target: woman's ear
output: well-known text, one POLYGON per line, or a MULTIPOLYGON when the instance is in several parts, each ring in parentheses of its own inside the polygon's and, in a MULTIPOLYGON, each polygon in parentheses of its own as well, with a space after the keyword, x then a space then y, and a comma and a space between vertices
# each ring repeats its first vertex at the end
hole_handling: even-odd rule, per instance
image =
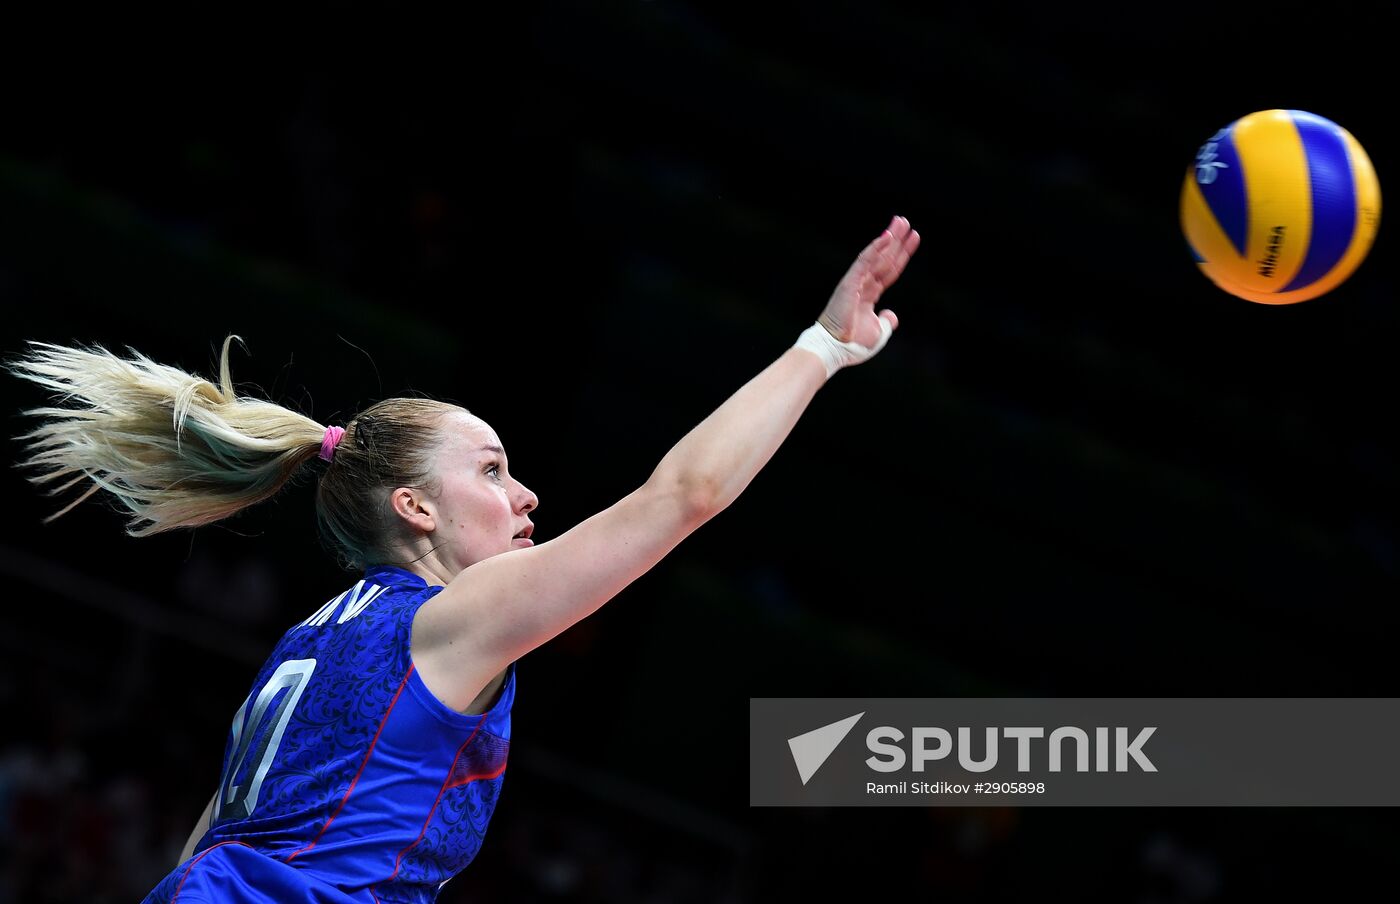
POLYGON ((436 528, 435 514, 427 501, 411 488, 399 487, 391 492, 390 507, 395 516, 411 527, 429 533, 436 528))

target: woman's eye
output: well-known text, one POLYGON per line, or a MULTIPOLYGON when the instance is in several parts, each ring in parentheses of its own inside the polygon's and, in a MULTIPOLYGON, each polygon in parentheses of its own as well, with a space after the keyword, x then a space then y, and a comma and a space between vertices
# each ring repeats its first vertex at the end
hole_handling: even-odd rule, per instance
POLYGON ((487 469, 487 473, 491 473, 499 480, 499 465, 492 465, 487 469))

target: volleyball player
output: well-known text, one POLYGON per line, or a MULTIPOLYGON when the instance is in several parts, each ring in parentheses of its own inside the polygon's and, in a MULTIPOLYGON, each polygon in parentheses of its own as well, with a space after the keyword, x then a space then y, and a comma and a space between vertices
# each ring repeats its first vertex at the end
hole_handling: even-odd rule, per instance
POLYGON ((906 219, 897 216, 846 271, 817 321, 787 350, 681 439, 636 490, 564 533, 536 545, 530 516, 540 501, 510 470, 504 445, 491 426, 461 407, 422 398, 388 398, 355 415, 344 427, 327 427, 277 404, 235 396, 224 340, 218 385, 144 357, 38 342, 8 369, 82 404, 27 411, 49 419, 22 438, 32 441, 25 464, 48 468, 36 485, 67 478, 53 493, 90 479, 93 485, 49 521, 104 488, 132 512, 128 534, 141 536, 216 522, 276 494, 304 464, 320 461, 315 505, 322 534, 346 568, 362 575, 351 587, 305 612, 274 648, 233 717, 217 787, 172 870, 145 899, 148 904, 230 904, 303 901, 346 904, 427 902, 477 854, 500 791, 507 762, 518 659, 598 609, 735 499, 769 460, 823 384, 840 368, 865 361, 882 348, 899 321, 874 305, 904 269, 920 240, 906 219))

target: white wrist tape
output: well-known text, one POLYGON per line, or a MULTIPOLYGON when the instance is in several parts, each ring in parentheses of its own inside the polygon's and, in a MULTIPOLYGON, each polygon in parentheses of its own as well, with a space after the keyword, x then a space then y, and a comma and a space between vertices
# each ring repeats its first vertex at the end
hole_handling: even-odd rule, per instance
POLYGON ((794 346, 812 352, 822 359, 826 366, 828 379, 840 368, 865 361, 881 350, 887 342, 892 330, 888 320, 879 317, 881 334, 873 349, 853 342, 843 342, 836 339, 820 322, 816 322, 801 333, 794 346))

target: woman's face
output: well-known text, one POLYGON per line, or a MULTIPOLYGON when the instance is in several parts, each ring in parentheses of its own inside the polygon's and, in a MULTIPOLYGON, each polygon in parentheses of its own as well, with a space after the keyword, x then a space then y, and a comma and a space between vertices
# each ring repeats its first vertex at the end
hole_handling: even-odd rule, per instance
MULTIPOLYGON (((534 544, 530 540, 515 539, 522 531, 534 529, 527 514, 538 506, 538 497, 510 474, 502 444, 490 426, 472 415, 452 413, 443 421, 444 439, 437 460, 437 474, 441 481, 441 492, 435 499, 418 494, 416 512, 409 517, 410 523, 429 534, 436 557, 449 572, 448 578, 477 562, 494 555, 534 544)), ((396 497, 395 506, 403 505, 396 497)))

